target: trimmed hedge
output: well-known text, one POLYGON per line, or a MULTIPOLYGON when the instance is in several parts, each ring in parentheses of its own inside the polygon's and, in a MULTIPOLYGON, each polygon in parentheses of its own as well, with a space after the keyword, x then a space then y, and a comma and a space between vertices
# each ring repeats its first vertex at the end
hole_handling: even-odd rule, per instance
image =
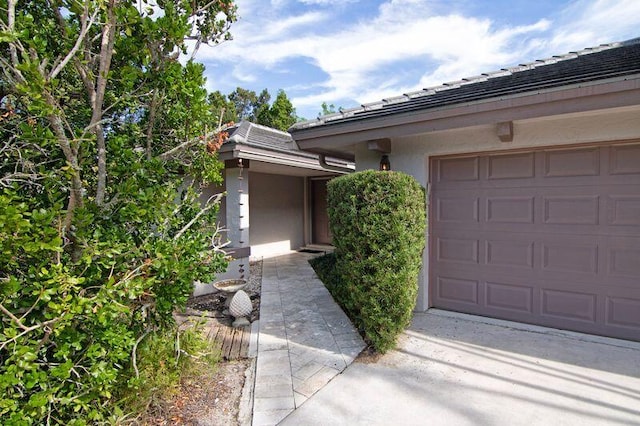
POLYGON ((367 342, 379 352, 383 353, 395 346, 397 336, 408 326, 416 300, 418 286, 417 279, 422 263, 422 253, 425 243, 426 212, 424 190, 413 177, 399 172, 363 171, 334 179, 328 183, 328 209, 333 241, 336 251, 336 273, 340 283, 329 289, 357 327, 362 331, 367 342))

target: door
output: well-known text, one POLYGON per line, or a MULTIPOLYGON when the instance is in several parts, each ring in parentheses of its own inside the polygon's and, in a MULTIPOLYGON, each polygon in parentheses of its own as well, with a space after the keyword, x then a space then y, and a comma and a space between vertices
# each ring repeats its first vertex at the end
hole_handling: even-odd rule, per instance
POLYGON ((640 340, 640 143, 626 144, 617 144, 433 158, 430 163, 430 176, 432 186, 430 256, 430 293, 433 306, 463 312, 633 340, 640 340))
POLYGON ((327 208, 327 185, 328 179, 313 179, 311 182, 312 208, 312 243, 317 244, 330 245, 332 242, 332 236, 329 227, 329 220, 327 208))

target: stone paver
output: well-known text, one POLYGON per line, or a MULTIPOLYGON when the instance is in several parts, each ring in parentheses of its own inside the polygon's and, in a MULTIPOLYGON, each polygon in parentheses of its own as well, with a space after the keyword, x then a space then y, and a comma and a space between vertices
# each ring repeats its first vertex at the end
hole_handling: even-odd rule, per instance
POLYGON ((276 425, 344 370, 364 348, 365 344, 349 320, 331 296, 308 263, 313 254, 297 253, 264 260, 263 267, 262 288, 253 413, 253 425, 276 425))

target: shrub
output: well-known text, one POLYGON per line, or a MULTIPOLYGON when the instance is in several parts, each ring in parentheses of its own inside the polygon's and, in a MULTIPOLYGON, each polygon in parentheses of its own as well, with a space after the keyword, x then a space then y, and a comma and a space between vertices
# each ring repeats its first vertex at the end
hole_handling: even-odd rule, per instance
POLYGON ((417 296, 417 279, 421 264, 421 255, 424 248, 426 219, 424 190, 414 178, 399 172, 364 171, 333 179, 328 186, 328 208, 331 230, 334 236, 333 242, 336 248, 336 272, 340 283, 332 288, 332 293, 364 335, 365 339, 376 350, 383 353, 395 346, 396 338, 408 326, 417 296))
POLYGON ((139 345, 137 351, 138 361, 134 370, 132 365, 129 370, 131 377, 128 382, 117 394, 120 403, 127 415, 114 420, 123 420, 123 417, 143 417, 151 413, 160 411, 179 393, 181 384, 195 377, 199 377, 204 372, 213 372, 220 357, 219 350, 213 347, 206 337, 205 329, 206 321, 194 322, 185 327, 169 327, 150 333, 139 345))
POLYGON ((335 268, 336 260, 335 253, 326 253, 324 255, 310 259, 309 262, 318 276, 332 294, 334 290, 338 285, 339 281, 335 268))
MULTIPOLYGON (((194 278, 209 281, 227 265, 224 256, 209 249, 213 232, 209 225, 215 218, 215 208, 199 217, 195 226, 176 238, 176 234, 201 211, 195 194, 186 195, 180 204, 175 203, 175 192, 165 183, 144 202, 140 198, 121 201, 118 215, 99 217, 88 209, 77 210, 78 224, 74 237, 85 246, 80 258, 74 262, 65 250, 59 227, 62 208, 58 205, 43 207, 36 198, 24 196, 6 188, 0 193, 0 309, 3 315, 0 324, 0 424, 83 424, 101 422, 115 412, 113 393, 129 380, 132 371, 130 363, 135 342, 151 330, 173 326, 173 309, 183 307, 192 289, 194 278), (81 219, 91 216, 92 220, 87 226, 81 219), (166 220, 167 210, 174 214, 166 220)), ((150 352, 144 351, 137 356, 140 363, 150 352)))

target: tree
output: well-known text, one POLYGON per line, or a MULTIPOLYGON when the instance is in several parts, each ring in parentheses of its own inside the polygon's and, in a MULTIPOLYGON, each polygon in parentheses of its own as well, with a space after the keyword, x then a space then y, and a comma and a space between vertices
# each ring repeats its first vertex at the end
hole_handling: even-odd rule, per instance
POLYGON ((228 95, 228 99, 234 104, 238 119, 238 121, 249 120, 254 116, 254 107, 258 100, 256 92, 238 87, 233 92, 228 95))
POLYGON ((252 111, 251 115, 247 120, 261 124, 261 117, 264 117, 269 114, 271 95, 266 88, 260 92, 252 106, 252 111))
MULTIPOLYGON (((237 121, 245 120, 285 131, 298 120, 294 107, 283 90, 279 90, 275 101, 270 105, 269 103, 271 96, 266 88, 258 95, 253 91, 238 87, 227 98, 237 113, 237 121)), ((224 105, 224 99, 217 95, 211 94, 210 100, 215 100, 216 105, 224 105)))
POLYGON ((221 165, 215 154, 224 136, 212 123, 218 122, 207 100, 202 66, 190 60, 184 66, 177 60, 191 42, 195 52, 201 43, 216 43, 229 37, 229 27, 237 15, 233 1, 179 0, 152 3, 117 0, 80 0, 34 1, 0 0, 0 219, 0 423, 59 423, 102 422, 112 412, 106 403, 120 386, 125 386, 136 369, 136 346, 151 330, 171 323, 173 309, 186 301, 195 278, 206 282, 225 266, 224 254, 216 250, 215 199, 203 205, 198 201, 200 185, 220 181, 221 165), (194 178, 185 183, 185 174, 194 178))
POLYGON ((237 112, 234 103, 229 100, 226 95, 222 94, 219 90, 208 94, 208 102, 210 106, 212 113, 214 117, 221 117, 221 121, 224 123, 235 122, 239 121, 237 112))
POLYGON ((297 120, 295 109, 283 90, 279 90, 276 99, 270 107, 264 109, 258 117, 258 123, 284 131, 287 131, 290 126, 294 124, 297 120))
POLYGON ((327 104, 327 102, 323 102, 321 105, 321 111, 318 116, 333 114, 337 112, 334 104, 327 104))

